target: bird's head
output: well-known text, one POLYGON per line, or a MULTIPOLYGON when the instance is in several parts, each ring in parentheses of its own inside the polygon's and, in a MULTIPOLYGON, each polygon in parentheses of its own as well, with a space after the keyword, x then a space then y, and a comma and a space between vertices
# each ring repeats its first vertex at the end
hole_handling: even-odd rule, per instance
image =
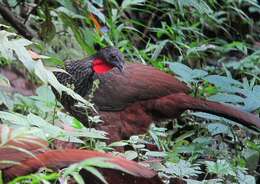
POLYGON ((115 67, 119 69, 122 73, 124 66, 124 58, 122 54, 117 48, 111 47, 105 47, 107 48, 103 48, 98 51, 93 61, 93 69, 95 72, 100 74, 109 72, 111 70, 115 67))

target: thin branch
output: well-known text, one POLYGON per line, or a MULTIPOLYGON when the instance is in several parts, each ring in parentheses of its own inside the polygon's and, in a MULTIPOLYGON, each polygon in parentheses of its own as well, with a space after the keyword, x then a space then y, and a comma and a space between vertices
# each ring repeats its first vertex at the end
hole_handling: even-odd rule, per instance
POLYGON ((10 9, 7 8, 4 4, 0 3, 0 13, 5 20, 13 27, 17 30, 17 32, 26 38, 30 40, 31 39, 33 38, 33 34, 28 29, 25 25, 25 24, 22 23, 20 19, 13 14, 10 9))

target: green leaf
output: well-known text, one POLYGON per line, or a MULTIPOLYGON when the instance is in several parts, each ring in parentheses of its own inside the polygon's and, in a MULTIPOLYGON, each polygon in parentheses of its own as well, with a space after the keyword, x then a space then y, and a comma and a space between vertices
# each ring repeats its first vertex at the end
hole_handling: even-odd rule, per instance
POLYGON ((230 163, 229 163, 225 160, 217 160, 216 162, 210 161, 205 161, 205 163, 207 167, 209 173, 214 173, 221 176, 226 176, 230 175, 232 176, 236 176, 236 175, 230 163))
POLYGON ((128 8, 133 5, 141 5, 147 0, 124 0, 121 5, 122 10, 124 10, 128 8))
POLYGON ((243 98, 240 96, 231 94, 227 94, 219 93, 220 94, 213 95, 208 98, 210 100, 220 102, 231 103, 235 103, 235 104, 244 102, 244 98, 243 98))
POLYGON ((124 141, 116 141, 118 142, 114 142, 108 145, 111 147, 119 147, 128 145, 128 143, 124 141))
POLYGON ((223 76, 215 75, 212 75, 205 77, 205 81, 206 80, 211 83, 217 86, 218 87, 228 86, 235 85, 241 86, 242 84, 238 81, 231 78, 230 78, 223 76))
POLYGON ((0 112, 0 118, 8 121, 12 123, 13 124, 21 125, 29 127, 29 123, 30 123, 26 117, 20 114, 16 113, 12 113, 1 111, 0 112))
POLYGON ((197 69, 192 70, 192 69, 185 65, 177 62, 166 62, 169 64, 170 70, 179 76, 180 76, 180 79, 187 83, 195 82, 199 79, 201 79, 207 75, 209 74, 205 71, 197 69))
POLYGON ((231 135, 231 132, 229 127, 221 123, 211 123, 207 125, 207 127, 209 131, 212 135, 213 136, 219 134, 224 134, 231 135))
POLYGON ((195 164, 193 165, 189 162, 184 160, 180 160, 178 163, 174 163, 168 162, 165 163, 166 167, 162 170, 165 172, 169 174, 172 174, 179 177, 188 177, 197 176, 202 173, 200 168, 199 166, 195 164))
POLYGON ((35 126, 39 128, 44 132, 45 132, 46 135, 51 137, 52 138, 56 138, 64 134, 64 130, 60 128, 57 126, 55 126, 49 123, 40 117, 33 114, 30 114, 27 116, 28 120, 29 121, 31 126, 35 126))
POLYGON ((215 120, 220 121, 224 118, 216 115, 213 115, 208 113, 200 112, 194 112, 192 113, 191 114, 201 118, 209 119, 210 120, 215 120))
POLYGON ((240 170, 237 171, 238 184, 256 184, 256 178, 253 176, 249 175, 244 172, 243 172, 240 170))
POLYGON ((73 172, 69 174, 75 179, 75 181, 79 184, 85 184, 84 180, 80 174, 78 173, 80 172, 73 172))
POLYGON ((180 63, 175 62, 173 63, 168 63, 171 71, 181 77, 184 81, 188 82, 192 80, 192 69, 185 65, 180 63))
POLYGON ((5 58, 10 59, 8 60, 12 60, 14 59, 13 50, 9 47, 11 47, 10 43, 8 39, 9 36, 15 36, 16 34, 8 32, 4 30, 1 30, 0 33, 0 54, 5 58))
POLYGON ((67 9, 75 13, 76 11, 77 13, 77 10, 74 6, 73 1, 63 0, 57 0, 57 2, 58 2, 62 5, 67 9))
POLYGON ((35 62, 32 60, 31 55, 30 55, 25 47, 32 44, 33 43, 25 39, 21 38, 15 39, 17 38, 10 38, 11 36, 15 36, 16 34, 1 30, 0 33, 0 52, 2 56, 8 59, 12 60, 16 57, 15 56, 13 52, 14 51, 17 57, 26 67, 29 71, 31 71, 35 68, 34 67, 35 62))
POLYGON ((147 151, 145 154, 146 156, 151 157, 159 157, 166 158, 164 157, 168 156, 167 152, 152 151, 147 151))
POLYGON ((128 160, 132 160, 137 158, 138 157, 138 153, 136 151, 132 151, 130 150, 125 152, 124 153, 124 157, 128 159, 128 160))
POLYGON ((234 42, 228 44, 224 46, 224 49, 226 52, 234 50, 238 50, 245 54, 246 56, 247 54, 247 47, 245 43, 236 41, 232 41, 234 42))
POLYGON ((35 104, 38 108, 39 109, 44 112, 53 112, 54 109, 56 105, 56 100, 55 96, 49 86, 42 86, 38 88, 37 87, 36 92, 37 96, 33 96, 30 98, 34 99, 35 103, 35 104))

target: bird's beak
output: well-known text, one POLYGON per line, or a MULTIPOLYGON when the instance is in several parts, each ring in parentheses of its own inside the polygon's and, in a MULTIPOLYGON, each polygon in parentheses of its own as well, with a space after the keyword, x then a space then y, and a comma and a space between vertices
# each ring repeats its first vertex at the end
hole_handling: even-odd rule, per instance
POLYGON ((115 67, 119 69, 120 72, 123 72, 124 70, 124 62, 122 62, 119 60, 115 60, 110 63, 115 66, 115 67))

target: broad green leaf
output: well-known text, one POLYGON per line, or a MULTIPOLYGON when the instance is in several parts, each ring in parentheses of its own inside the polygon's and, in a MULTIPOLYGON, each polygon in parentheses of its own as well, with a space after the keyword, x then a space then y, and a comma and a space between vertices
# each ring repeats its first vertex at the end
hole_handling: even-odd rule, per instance
POLYGON ((173 63, 168 63, 171 71, 179 76, 186 82, 187 82, 191 81, 192 77, 191 74, 192 76, 191 72, 192 74, 192 69, 185 65, 180 63, 175 62, 173 63))
POLYGON ((42 111, 47 113, 48 112, 53 112, 53 111, 56 106, 56 100, 55 96, 52 91, 49 87, 50 86, 42 86, 38 88, 37 87, 36 92, 37 96, 32 96, 31 99, 33 99, 35 101, 35 105, 42 111))
POLYGON ((171 71, 177 75, 180 76, 180 79, 187 83, 196 82, 196 81, 201 79, 207 75, 209 74, 205 71, 197 69, 192 70, 192 69, 185 65, 177 62, 167 62, 169 65, 171 71))
POLYGON ((36 89, 36 93, 40 98, 45 100, 51 102, 55 101, 55 96, 49 86, 41 86, 36 89))
POLYGON ((49 136, 53 138, 59 137, 60 135, 64 134, 64 130, 63 130, 57 126, 55 126, 49 123, 40 117, 33 114, 30 114, 27 116, 28 120, 29 121, 31 126, 35 126, 39 128, 47 134, 47 136, 49 136))
POLYGON ((226 176, 230 175, 232 176, 236 176, 236 175, 233 168, 232 167, 230 163, 229 163, 225 160, 217 160, 216 162, 210 161, 205 161, 205 163, 207 167, 209 173, 214 173, 220 176, 226 176))
POLYGON ((221 123, 211 123, 207 125, 207 127, 212 136, 219 134, 222 134, 231 135, 231 132, 229 127, 221 123))
POLYGON ((13 50, 12 51, 10 43, 8 37, 9 36, 15 36, 16 34, 8 32, 4 30, 1 30, 0 33, 0 54, 5 58, 10 59, 8 60, 12 60, 14 59, 13 50))
POLYGON ((14 51, 18 58, 24 65, 29 71, 33 71, 33 70, 35 66, 35 62, 32 58, 28 51, 27 52, 26 46, 28 46, 32 44, 33 43, 25 39, 21 38, 20 39, 16 39, 10 40, 10 49, 12 49, 14 51))
POLYGON ((199 166, 195 164, 193 166, 190 162, 183 160, 181 160, 177 163, 166 162, 165 165, 166 167, 162 170, 165 172, 169 174, 172 174, 179 177, 187 177, 196 176, 202 173, 202 172, 199 166))
POLYGON ((63 0, 58 0, 56 1, 65 7, 65 8, 75 13, 76 11, 77 13, 77 11, 73 4, 73 1, 63 0))
POLYGON ((1 119, 9 121, 10 123, 20 125, 29 127, 30 123, 26 117, 20 114, 16 113, 12 113, 8 112, 0 111, 0 117, 1 119))
POLYGON ((245 99, 240 96, 232 94, 228 94, 218 93, 220 94, 213 95, 208 98, 210 100, 220 102, 231 103, 235 103, 235 104, 244 102, 245 99))
POLYGON ((223 120, 223 118, 216 115, 208 114, 210 113, 198 112, 195 112, 191 113, 191 114, 201 118, 209 119, 210 120, 214 120, 221 121, 222 118, 223 120))
POLYGON ((234 80, 234 79, 223 76, 215 75, 212 75, 205 77, 205 81, 206 80, 211 83, 217 86, 218 87, 227 86, 236 85, 241 86, 242 84, 238 81, 234 80))
POLYGON ((130 150, 125 152, 124 153, 124 157, 128 159, 128 160, 132 160, 137 158, 138 157, 138 153, 136 151, 132 151, 130 150))
POLYGON ((208 76, 208 72, 204 71, 204 70, 195 69, 191 71, 193 72, 191 74, 193 79, 200 79, 206 76, 207 74, 208 76))

